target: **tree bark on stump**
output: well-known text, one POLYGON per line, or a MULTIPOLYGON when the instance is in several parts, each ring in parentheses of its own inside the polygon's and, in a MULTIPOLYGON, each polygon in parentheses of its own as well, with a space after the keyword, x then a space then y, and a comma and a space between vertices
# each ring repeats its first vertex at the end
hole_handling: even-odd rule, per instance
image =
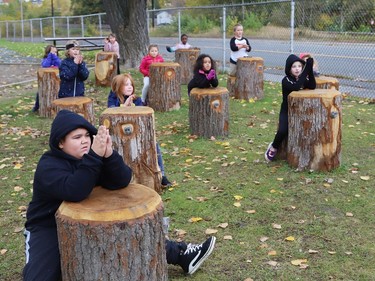
POLYGON ((191 134, 210 138, 211 136, 218 137, 220 136, 225 137, 229 135, 229 97, 228 90, 223 87, 219 87, 215 88, 206 88, 202 89, 198 88, 194 88, 191 90, 189 102, 189 121, 191 134))
POLYGON ((339 82, 336 78, 324 76, 317 76, 319 77, 315 77, 316 81, 316 88, 319 89, 336 89, 338 92, 339 88, 339 82))
POLYGON ((127 188, 116 190, 109 190, 96 186, 88 198, 80 202, 63 202, 56 213, 57 228, 61 260, 62 280, 67 281, 81 280, 86 281, 98 280, 107 281, 153 281, 168 280, 168 275, 165 248, 165 238, 163 232, 163 204, 159 195, 154 191, 142 185, 130 184, 127 188))
POLYGON ((175 62, 179 64, 181 67, 181 78, 180 83, 186 85, 188 84, 193 77, 193 70, 196 60, 200 54, 200 49, 198 48, 192 48, 188 49, 177 49, 175 52, 175 62))
POLYGON ((55 108, 54 113, 54 117, 60 110, 64 109, 69 110, 78 114, 82 116, 92 124, 95 125, 95 118, 93 106, 93 101, 91 98, 82 96, 79 96, 75 97, 68 97, 64 98, 56 99, 52 102, 55 108))
POLYGON ((49 118, 53 117, 53 101, 58 98, 58 94, 60 86, 59 69, 57 68, 38 68, 38 85, 39 105, 39 109, 38 111, 40 116, 49 118))
POLYGON ((235 93, 234 89, 236 80, 236 76, 234 76, 228 75, 227 80, 227 87, 229 94, 230 97, 235 97, 235 93))
POLYGON ((133 171, 133 182, 147 186, 153 189, 159 193, 162 191, 161 184, 161 171, 157 161, 156 138, 154 116, 154 110, 149 107, 140 106, 136 107, 118 107, 106 109, 100 116, 100 123, 106 126, 109 130, 112 137, 114 149, 123 157, 124 161, 133 171))
POLYGON ((148 106, 152 107, 156 111, 162 112, 174 110, 178 110, 180 108, 181 102, 180 79, 181 81, 181 68, 178 63, 170 62, 164 62, 162 63, 154 63, 150 65, 149 77, 150 79, 150 84, 148 92, 147 101, 148 106))
POLYGON ((342 119, 342 97, 339 91, 328 89, 326 90, 320 89, 314 90, 301 90, 297 92, 292 92, 288 98, 288 145, 287 160, 290 165, 300 170, 306 169, 320 171, 329 171, 339 166, 341 158, 341 143, 342 133, 341 129, 342 119))
POLYGON ((99 86, 111 86, 111 84, 113 77, 117 75, 117 54, 114 52, 100 52, 96 54, 95 63, 95 75, 96 85, 99 86))
POLYGON ((247 100, 252 99, 256 100, 264 98, 263 85, 264 87, 263 74, 263 67, 264 63, 262 58, 258 57, 244 57, 238 59, 237 64, 237 69, 235 82, 234 89, 234 97, 237 99, 242 99, 247 100))

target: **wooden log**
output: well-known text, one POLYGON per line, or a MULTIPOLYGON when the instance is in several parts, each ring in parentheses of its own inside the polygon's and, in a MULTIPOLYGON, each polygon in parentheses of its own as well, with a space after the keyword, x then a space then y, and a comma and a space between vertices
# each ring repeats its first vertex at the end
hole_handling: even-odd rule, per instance
POLYGON ((54 117, 60 110, 64 109, 69 110, 78 114, 82 116, 92 124, 95 125, 95 118, 93 105, 93 101, 91 98, 83 96, 79 96, 75 97, 71 97, 56 99, 53 101, 54 109, 54 117))
POLYGON ((340 165, 341 151, 341 142, 342 134, 341 130, 342 116, 342 97, 339 91, 331 89, 324 90, 322 89, 314 90, 301 90, 297 92, 292 92, 288 98, 288 143, 287 160, 290 165, 300 170, 306 169, 320 171, 330 171, 340 165))
POLYGON ((234 76, 228 75, 227 80, 227 87, 229 94, 230 97, 235 97, 235 93, 234 89, 236 80, 236 76, 234 76))
POLYGON ((319 89, 336 89, 338 92, 339 88, 339 82, 336 78, 332 77, 322 76, 317 76, 319 77, 315 77, 316 83, 316 88, 319 89))
POLYGON ((181 67, 181 78, 180 83, 183 84, 187 85, 193 77, 193 70, 195 63, 197 59, 200 54, 200 49, 198 48, 191 48, 189 49, 177 49, 175 52, 175 62, 179 64, 181 67))
POLYGON ((161 182, 161 171, 157 161, 156 138, 154 122, 154 111, 151 107, 139 106, 137 107, 119 107, 106 109, 100 116, 100 123, 106 126, 109 130, 112 137, 114 149, 118 151, 123 158, 125 163, 133 169, 133 182, 141 184, 149 187, 160 193, 162 191, 161 182))
POLYGON ((264 97, 263 87, 264 83, 263 78, 263 67, 264 63, 262 58, 258 57, 244 57, 237 60, 237 67, 236 78, 234 88, 234 97, 237 99, 241 99, 248 100, 252 99, 256 100, 261 99, 264 97))
POLYGON ((213 136, 218 138, 219 136, 226 137, 229 133, 229 97, 228 90, 223 87, 219 87, 215 88, 206 88, 202 89, 198 88, 194 88, 191 90, 189 102, 189 121, 191 134, 209 138, 213 136))
POLYGON ((117 190, 109 190, 96 186, 88 198, 78 203, 70 202, 63 202, 56 213, 56 220, 61 260, 62 280, 67 281, 81 280, 86 281, 98 280, 107 281, 122 281, 126 280, 151 281, 167 280, 168 276, 162 220, 163 216, 163 204, 159 194, 147 187, 131 183, 128 187, 117 190))
POLYGON ((59 69, 50 67, 52 68, 39 68, 37 73, 38 79, 38 85, 39 105, 39 109, 38 111, 40 116, 49 118, 53 117, 53 101, 58 98, 58 94, 60 86, 59 69))
POLYGON ((107 86, 105 87, 111 86, 111 84, 113 77, 117 75, 117 54, 114 52, 100 52, 96 54, 95 59, 95 75, 96 85, 99 86, 107 86))
POLYGON ((162 63, 154 63, 150 65, 149 78, 150 76, 150 85, 147 98, 147 102, 148 106, 152 107, 156 111, 164 112, 166 111, 177 110, 180 108, 181 102, 180 79, 181 81, 181 68, 178 63, 170 62, 164 62, 162 63))

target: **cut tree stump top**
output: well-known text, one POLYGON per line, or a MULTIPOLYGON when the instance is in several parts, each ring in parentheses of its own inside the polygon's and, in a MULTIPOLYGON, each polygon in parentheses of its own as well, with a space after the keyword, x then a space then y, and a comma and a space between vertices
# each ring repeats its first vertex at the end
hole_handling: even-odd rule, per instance
POLYGON ((341 94, 340 92, 334 89, 315 89, 313 90, 305 89, 303 90, 295 91, 288 95, 294 98, 300 98, 298 97, 305 98, 329 98, 329 99, 341 94))
POLYGON ((154 111, 151 107, 145 106, 130 106, 124 107, 126 106, 122 106, 118 107, 114 107, 108 108, 102 112, 104 113, 102 114, 109 114, 117 115, 122 113, 125 114, 150 114, 154 113, 154 111))
POLYGON ((85 220, 99 222, 109 222, 130 220, 138 218, 153 212, 162 202, 162 200, 158 193, 148 187, 138 184, 129 184, 127 187, 116 190, 111 190, 105 189, 99 186, 94 188, 88 198, 80 202, 68 202, 64 201, 59 208, 59 211, 61 215, 77 220, 85 220))
POLYGON ((80 105, 92 102, 92 99, 88 97, 82 96, 77 96, 75 97, 69 97, 56 99, 52 102, 56 105, 59 106, 67 106, 76 105, 80 105))
POLYGON ((228 93, 228 92, 227 88, 223 87, 212 87, 208 88, 194 88, 192 89, 190 94, 193 95, 219 95, 228 93))

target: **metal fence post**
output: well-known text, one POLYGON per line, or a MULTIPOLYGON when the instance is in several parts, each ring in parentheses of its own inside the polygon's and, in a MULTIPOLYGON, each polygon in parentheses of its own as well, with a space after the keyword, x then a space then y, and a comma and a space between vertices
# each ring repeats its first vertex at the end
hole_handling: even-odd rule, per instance
POLYGON ((225 45, 226 37, 226 9, 227 8, 223 7, 223 18, 222 22, 223 32, 223 58, 222 69, 223 73, 225 72, 226 56, 226 43, 225 45))
POLYGON ((84 20, 82 15, 81 18, 81 36, 84 37, 84 20))
POLYGON ((104 36, 101 34, 103 34, 102 29, 102 25, 101 14, 98 14, 98 18, 99 26, 100 36, 104 36))
POLYGON ((33 28, 32 19, 30 19, 30 32, 31 42, 35 41, 33 39, 33 28))
POLYGON ((40 32, 40 37, 42 40, 43 36, 43 25, 41 17, 39 20, 40 32))
POLYGON ((181 36, 181 12, 182 11, 178 10, 178 33, 179 35, 178 40, 180 40, 181 36))
POLYGON ((294 21, 295 8, 295 4, 294 0, 291 0, 291 12, 290 29, 291 27, 290 34, 290 52, 293 53, 294 53, 294 21))
POLYGON ((56 37, 55 26, 55 19, 53 16, 52 20, 53 30, 53 37, 55 38, 56 37))
POLYGON ((69 21, 70 23, 69 19, 71 18, 67 17, 66 19, 67 23, 67 36, 69 39, 70 35, 70 28, 69 21))

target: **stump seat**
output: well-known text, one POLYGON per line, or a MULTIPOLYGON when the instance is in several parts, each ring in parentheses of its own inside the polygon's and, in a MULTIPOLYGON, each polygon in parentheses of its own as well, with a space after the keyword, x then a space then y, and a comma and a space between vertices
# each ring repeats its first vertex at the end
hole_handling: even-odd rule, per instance
POLYGON ((179 64, 174 62, 162 62, 160 63, 154 63, 150 65, 149 77, 150 79, 150 84, 147 97, 147 104, 156 111, 162 112, 180 109, 181 101, 180 81, 181 79, 181 68, 179 64))
POLYGON ((101 280, 116 281, 129 280, 152 281, 167 280, 168 276, 165 248, 165 239, 163 231, 163 204, 160 196, 150 188, 137 184, 131 184, 123 189, 111 190, 96 186, 87 199, 80 202, 63 202, 56 213, 56 219, 59 245, 61 260, 62 280, 101 280))
POLYGON ((37 73, 38 79, 38 86, 39 104, 39 108, 38 112, 40 116, 49 118, 53 117, 54 111, 53 105, 53 101, 58 98, 58 94, 60 87, 59 69, 51 67, 52 68, 39 68, 37 73))
POLYGON ((95 118, 93 106, 93 101, 91 98, 83 96, 79 96, 75 97, 70 97, 55 99, 53 102, 54 108, 54 117, 60 110, 64 109, 69 110, 78 114, 82 116, 92 124, 95 125, 95 118))
POLYGON ((218 138, 219 136, 226 137, 229 133, 229 97, 228 90, 224 87, 211 88, 194 88, 191 90, 189 102, 189 122, 191 134, 209 138, 213 136, 218 138))
POLYGON ((107 86, 105 87, 111 86, 111 84, 113 77, 117 75, 117 54, 114 52, 104 52, 104 51, 96 54, 95 59, 95 77, 96 85, 99 86, 107 86))
POLYGON ((112 138, 114 148, 123 158, 125 163, 130 166, 133 172, 133 182, 141 184, 151 188, 158 192, 162 192, 161 185, 161 172, 157 160, 156 139, 154 115, 154 109, 144 106, 138 106, 136 107, 115 107, 106 109, 100 116, 100 124, 104 125, 108 128, 112 138))
POLYGON ((339 80, 333 77, 321 76, 317 76, 319 77, 315 77, 316 83, 316 88, 319 89, 336 89, 338 92, 339 88, 339 80))
POLYGON ((342 134, 341 130, 342 116, 342 97, 339 91, 331 89, 317 89, 313 90, 301 90, 296 92, 292 92, 288 97, 288 133, 287 156, 287 161, 291 166, 301 170, 329 171, 339 166, 341 158, 341 144, 342 134))
POLYGON ((193 71, 194 65, 197 59, 200 54, 200 49, 198 48, 191 48, 189 49, 177 49, 175 52, 175 62, 179 64, 181 67, 181 78, 180 83, 185 85, 188 84, 193 77, 193 71))
POLYGON ((252 99, 256 100, 264 98, 263 85, 264 87, 263 74, 263 70, 264 62, 262 58, 258 57, 244 57, 237 60, 237 65, 236 78, 234 84, 233 90, 234 94, 233 95, 235 99, 241 99, 248 100, 252 99))

